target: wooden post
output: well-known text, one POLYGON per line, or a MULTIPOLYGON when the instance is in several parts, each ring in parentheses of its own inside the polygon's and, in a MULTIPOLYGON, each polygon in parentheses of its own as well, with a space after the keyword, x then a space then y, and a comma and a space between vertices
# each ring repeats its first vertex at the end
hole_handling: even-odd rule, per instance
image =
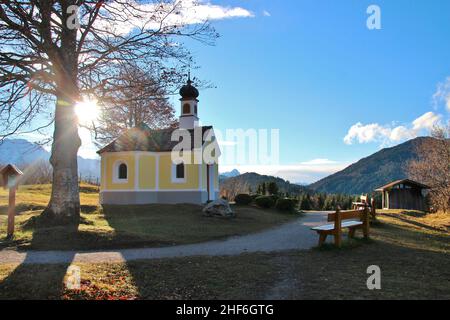
POLYGON ((8 217, 7 238, 12 238, 14 234, 15 207, 15 201, 16 191, 18 183, 18 178, 23 175, 22 171, 12 164, 9 164, 4 167, 0 169, 0 174, 3 187, 9 189, 8 217))
POLYGON ((356 229, 354 228, 349 228, 349 229, 348 237, 350 238, 354 238, 356 229))
POLYGON ((376 221, 376 213, 375 200, 372 196, 371 203, 371 215, 374 221, 375 219, 376 221))
POLYGON ((369 210, 367 204, 364 209, 363 216, 364 214, 363 221, 363 234, 365 239, 368 239, 369 237, 369 230, 370 226, 369 215, 369 210))
POLYGON ((319 234, 319 247, 323 245, 325 243, 327 236, 328 235, 324 232, 320 233, 319 234))
POLYGON ((12 238, 14 234, 15 225, 15 204, 16 190, 16 186, 11 186, 9 189, 9 197, 8 216, 7 237, 8 238, 12 238))
POLYGON ((341 247, 342 240, 342 236, 341 221, 340 208, 338 207, 336 211, 335 218, 335 222, 334 239, 335 244, 337 247, 341 247))

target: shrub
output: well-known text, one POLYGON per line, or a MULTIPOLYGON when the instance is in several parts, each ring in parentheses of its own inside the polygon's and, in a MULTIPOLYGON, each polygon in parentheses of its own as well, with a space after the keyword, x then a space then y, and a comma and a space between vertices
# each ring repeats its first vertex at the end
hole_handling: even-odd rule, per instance
POLYGON ((278 200, 279 199, 281 198, 277 195, 270 195, 269 197, 271 198, 274 203, 275 204, 278 200))
POLYGON ((253 200, 251 196, 247 194, 237 194, 235 198, 235 203, 238 205, 247 205, 251 204, 253 200))
POLYGON ((260 196, 255 199, 255 201, 256 205, 262 208, 271 208, 273 207, 275 203, 271 196, 260 196))
POLYGON ((277 207, 275 208, 281 211, 292 211, 294 210, 296 205, 296 201, 292 199, 284 198, 286 199, 278 199, 275 206, 277 207))

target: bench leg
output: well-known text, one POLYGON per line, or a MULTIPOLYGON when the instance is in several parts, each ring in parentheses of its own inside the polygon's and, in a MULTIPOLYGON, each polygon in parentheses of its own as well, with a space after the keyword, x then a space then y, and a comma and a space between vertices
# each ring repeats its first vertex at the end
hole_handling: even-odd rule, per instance
POLYGON ((349 238, 354 238, 356 229, 354 228, 349 228, 349 235, 348 233, 349 238))
POLYGON ((325 233, 319 233, 319 246, 322 246, 326 240, 327 236, 327 234, 325 233))
POLYGON ((338 233, 334 235, 334 242, 336 247, 341 247, 341 243, 342 241, 341 237, 341 233, 338 233))
POLYGON ((364 228, 363 226, 363 235, 365 239, 368 239, 369 237, 369 228, 365 226, 364 228))

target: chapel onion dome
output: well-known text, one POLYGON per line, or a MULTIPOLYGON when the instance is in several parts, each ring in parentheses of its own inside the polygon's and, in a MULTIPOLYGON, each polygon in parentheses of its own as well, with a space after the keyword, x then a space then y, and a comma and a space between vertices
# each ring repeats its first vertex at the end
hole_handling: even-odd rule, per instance
POLYGON ((184 99, 197 99, 199 95, 199 92, 197 88, 196 88, 192 85, 192 81, 189 79, 188 78, 187 84, 182 87, 179 92, 183 100, 184 99))

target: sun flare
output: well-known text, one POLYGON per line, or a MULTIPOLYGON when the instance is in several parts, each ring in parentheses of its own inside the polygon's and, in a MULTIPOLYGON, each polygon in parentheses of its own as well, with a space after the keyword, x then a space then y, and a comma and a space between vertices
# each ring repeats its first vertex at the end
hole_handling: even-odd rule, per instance
POLYGON ((78 102, 75 107, 75 111, 78 118, 80 124, 89 124, 98 119, 100 112, 97 100, 82 99, 84 100, 79 102, 78 102))

